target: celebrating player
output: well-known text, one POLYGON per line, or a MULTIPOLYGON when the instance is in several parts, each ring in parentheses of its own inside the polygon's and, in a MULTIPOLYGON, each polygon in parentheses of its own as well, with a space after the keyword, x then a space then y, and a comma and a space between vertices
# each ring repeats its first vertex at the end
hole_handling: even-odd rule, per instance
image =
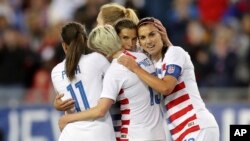
POLYGON ((132 20, 125 18, 123 18, 119 20, 114 24, 114 27, 121 41, 121 44, 124 49, 131 51, 137 51, 137 27, 136 22, 135 24, 132 20))
POLYGON ((138 53, 126 51, 122 48, 120 42, 119 37, 116 32, 114 28, 110 25, 106 25, 102 26, 99 26, 92 30, 89 36, 88 45, 93 50, 101 53, 113 60, 111 64, 104 77, 104 82, 100 100, 96 106, 88 110, 62 116, 59 121, 61 129, 67 124, 73 122, 85 120, 95 120, 101 118, 108 112, 110 107, 116 101, 120 103, 122 116, 121 134, 119 139, 123 140, 136 141, 147 141, 151 140, 158 141, 165 141, 165 135, 162 123, 162 116, 160 112, 159 102, 160 102, 157 96, 151 88, 140 80, 136 75, 117 62, 117 58, 125 54, 126 54, 134 58, 139 65, 149 73, 154 73, 155 71, 154 67, 151 61, 142 53, 138 53))
MULTIPOLYGON (((114 25, 116 21, 120 19, 125 18, 132 20, 135 24, 137 24, 139 20, 134 10, 130 8, 126 8, 123 6, 119 4, 115 3, 109 3, 107 4, 103 4, 105 5, 101 6, 97 19, 97 23, 98 25, 102 25, 109 24, 114 25)), ((69 99, 62 101, 61 99, 63 96, 63 94, 57 94, 55 99, 54 102, 54 106, 57 110, 61 111, 65 111, 74 107, 74 103, 75 104, 73 99, 69 99)), ((134 39, 134 32, 133 34, 129 34, 130 37, 133 37, 133 41, 134 39)), ((126 46, 125 44, 121 38, 122 44, 124 43, 124 46, 126 46)))
POLYGON ((140 20, 138 24, 138 32, 139 42, 141 46, 149 55, 154 64, 157 69, 158 78, 143 70, 134 59, 128 56, 122 56, 118 61, 132 71, 142 80, 154 89, 164 95, 163 106, 165 110, 165 120, 167 122, 173 141, 219 141, 219 131, 217 123, 214 117, 207 109, 200 95, 195 78, 194 71, 194 67, 191 61, 188 53, 184 51, 181 47, 173 46, 169 39, 165 28, 160 21, 154 18, 148 17, 140 20))
MULTIPOLYGON (((51 74, 52 81, 55 89, 58 93, 64 93, 62 100, 73 98, 75 101, 75 107, 71 109, 67 108, 66 114, 88 110, 92 107, 96 106, 102 90, 102 84, 103 76, 110 64, 104 56, 98 53, 87 54, 87 37, 85 29, 81 24, 74 22, 65 25, 62 29, 61 36, 63 41, 62 45, 66 55, 66 59, 54 67, 51 74)), ((72 122, 63 129, 61 134, 58 141, 80 141, 84 140, 93 141, 115 141, 115 136, 112 123, 111 118, 107 111, 102 117, 93 121, 86 121, 72 122)))

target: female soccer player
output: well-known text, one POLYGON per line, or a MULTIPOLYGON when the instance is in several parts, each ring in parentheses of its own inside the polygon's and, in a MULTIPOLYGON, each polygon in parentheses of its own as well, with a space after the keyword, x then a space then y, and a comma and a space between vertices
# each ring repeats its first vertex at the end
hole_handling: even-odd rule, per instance
POLYGON ((136 23, 131 20, 126 18, 122 18, 115 22, 114 27, 120 39, 122 47, 123 48, 130 51, 137 51, 137 27, 136 23))
POLYGON ((147 17, 140 20, 137 26, 138 30, 139 43, 144 50, 149 55, 157 70, 158 78, 140 68, 133 58, 126 56, 122 56, 118 61, 132 71, 142 80, 154 89, 164 95, 163 104, 165 111, 164 117, 167 122, 173 141, 219 141, 219 131, 217 123, 214 117, 207 109, 200 95, 195 78, 194 71, 194 67, 191 61, 188 53, 184 51, 181 47, 173 46, 169 39, 165 28, 159 20, 151 17, 147 17))
POLYGON ((141 53, 131 52, 124 50, 121 46, 119 38, 114 28, 110 25, 106 25, 102 26, 99 26, 92 30, 89 36, 88 45, 93 51, 99 52, 103 54, 112 61, 112 62, 106 73, 104 77, 103 90, 102 89, 100 100, 96 106, 88 110, 72 114, 65 115, 60 118, 59 122, 61 128, 70 123, 85 120, 95 120, 101 118, 106 115, 109 109, 114 102, 119 102, 121 106, 121 115, 122 113, 121 122, 121 131, 120 140, 133 141, 165 141, 165 135, 162 123, 162 116, 160 112, 159 101, 156 96, 153 90, 144 83, 133 73, 117 62, 117 58, 118 58, 122 55, 128 55, 134 58, 139 65, 149 73, 154 73, 155 71, 154 67, 151 61, 147 58, 145 54, 141 53))
MULTIPOLYGON (((126 8, 123 6, 117 3, 108 3, 101 6, 97 19, 97 23, 98 25, 102 25, 109 24, 114 26, 116 22, 120 19, 126 18, 130 20, 136 24, 140 21, 139 20, 134 10, 130 8, 126 8)), ((54 106, 57 110, 61 111, 65 111, 73 107, 74 107, 74 101, 73 99, 69 99, 62 101, 61 99, 63 96, 63 94, 57 94, 55 99, 54 102, 54 106)), ((133 43, 134 45, 134 35, 137 31, 135 29, 135 33, 129 33, 130 38, 132 38, 133 39, 133 43)), ((127 42, 124 42, 123 39, 121 39, 122 45, 127 46, 127 42)), ((119 28, 120 24, 116 26, 119 28)), ((119 34, 119 35, 123 34, 123 32, 119 34)), ((115 107, 114 108, 115 110, 115 107)))
MULTIPOLYGON (((87 54, 87 37, 85 29, 81 24, 74 22, 65 25, 62 29, 61 36, 63 41, 62 45, 66 56, 65 60, 55 66, 52 71, 51 74, 52 81, 55 89, 58 93, 64 93, 62 100, 73 98, 75 101, 75 107, 72 109, 67 109, 66 115, 67 114, 78 112, 85 111, 97 105, 100 94, 102 90, 103 76, 110 64, 104 56, 98 53, 93 53, 87 54)), ((115 141, 115 136, 112 123, 111 118, 108 112, 100 118, 93 121, 86 121, 72 122, 63 129, 61 134, 58 141, 80 141, 84 140, 93 141, 115 141)))

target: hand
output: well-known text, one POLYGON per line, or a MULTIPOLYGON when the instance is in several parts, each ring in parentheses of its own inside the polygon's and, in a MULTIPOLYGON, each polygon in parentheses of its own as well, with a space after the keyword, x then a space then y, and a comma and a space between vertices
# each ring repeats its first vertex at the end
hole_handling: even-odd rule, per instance
POLYGON ((63 94, 57 94, 55 99, 54 102, 54 106, 57 110, 62 111, 66 111, 72 109, 74 106, 74 100, 72 99, 68 99, 64 101, 61 100, 61 98, 65 95, 63 94))
POLYGON ((68 123, 68 116, 66 115, 64 115, 60 117, 58 123, 60 130, 61 132, 64 128, 68 123))
POLYGON ((139 67, 136 62, 132 57, 125 55, 122 56, 118 58, 118 63, 119 63, 126 67, 133 72, 137 67, 139 67))
POLYGON ((169 46, 173 44, 169 41, 169 40, 166 29, 160 22, 160 24, 158 23, 153 24, 157 27, 162 38, 162 41, 164 45, 169 46))

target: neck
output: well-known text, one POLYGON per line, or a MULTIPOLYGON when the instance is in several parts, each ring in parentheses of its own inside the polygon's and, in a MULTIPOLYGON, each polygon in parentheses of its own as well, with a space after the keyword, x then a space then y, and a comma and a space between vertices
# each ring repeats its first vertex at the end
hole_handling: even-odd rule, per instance
POLYGON ((151 55, 151 60, 155 62, 158 62, 162 57, 161 51, 160 53, 159 53, 155 55, 151 55))

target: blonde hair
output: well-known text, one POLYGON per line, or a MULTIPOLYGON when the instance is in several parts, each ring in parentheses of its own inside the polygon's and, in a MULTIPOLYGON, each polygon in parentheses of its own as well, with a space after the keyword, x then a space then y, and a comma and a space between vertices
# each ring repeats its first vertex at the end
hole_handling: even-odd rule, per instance
POLYGON ((100 9, 101 15, 104 22, 104 23, 112 25, 119 19, 124 18, 126 18, 130 19, 137 24, 139 21, 139 19, 136 14, 134 10, 130 8, 126 8, 123 6, 119 4, 115 3, 110 3, 103 5, 100 9))
POLYGON ((96 27, 90 32, 88 42, 88 47, 93 50, 97 52, 99 52, 107 56, 108 57, 112 56, 113 54, 121 49, 121 45, 119 37, 116 32, 113 26, 109 25, 101 25, 96 27))

